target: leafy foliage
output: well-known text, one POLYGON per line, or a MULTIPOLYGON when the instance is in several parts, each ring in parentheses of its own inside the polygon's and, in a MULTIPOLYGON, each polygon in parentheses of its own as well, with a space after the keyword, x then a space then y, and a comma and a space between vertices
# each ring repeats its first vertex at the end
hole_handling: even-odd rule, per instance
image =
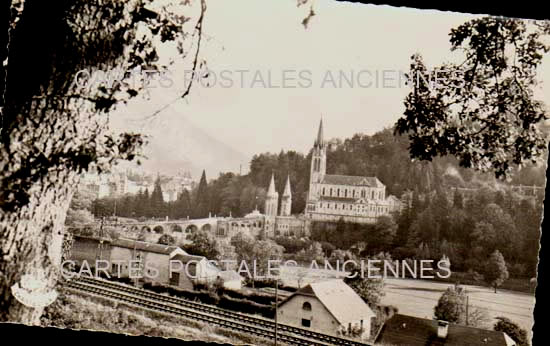
POLYGON ((167 234, 163 234, 158 240, 158 244, 169 245, 175 245, 176 241, 175 240, 171 235, 167 234))
POLYGON ((188 235, 188 239, 192 243, 184 246, 184 249, 191 254, 205 257, 209 259, 216 259, 219 254, 217 247, 217 242, 211 234, 207 232, 201 230, 197 230, 188 235))
POLYGON ((296 259, 305 263, 311 264, 312 261, 315 261, 320 264, 324 262, 325 258, 325 254, 322 247, 321 243, 317 242, 313 242, 308 247, 301 250, 296 254, 296 259))
POLYGON ((366 277, 362 278, 359 271, 354 271, 350 276, 345 279, 346 284, 348 284, 373 310, 380 304, 381 298, 384 294, 383 287, 384 289, 384 283, 383 279, 379 278, 370 278, 366 277), (352 279, 351 276, 355 276, 352 279))
POLYGON ((546 140, 540 129, 541 121, 548 118, 543 103, 534 98, 533 89, 537 82, 536 72, 543 56, 550 48, 542 39, 548 32, 547 28, 535 25, 529 27, 524 20, 486 17, 472 20, 452 30, 450 34, 451 51, 461 50, 466 58, 461 64, 446 64, 429 69, 419 54, 413 55, 408 78, 413 81, 413 89, 405 100, 405 114, 397 122, 396 133, 407 134, 411 142, 409 148, 411 157, 422 160, 430 160, 437 156, 452 155, 458 158, 460 165, 485 171, 492 170, 497 177, 505 177, 514 165, 521 165, 528 161, 536 161, 546 148, 546 140), (437 85, 417 81, 418 77, 435 76, 437 85))
POLYGON ((452 323, 472 326, 481 328, 486 324, 489 319, 487 311, 483 309, 471 306, 467 308, 467 293, 463 287, 456 285, 449 288, 443 293, 434 309, 434 319, 443 320, 452 323))
POLYGON ((206 174, 204 170, 203 170, 201 178, 198 186, 194 203, 193 218, 202 218, 207 217, 210 210, 210 197, 206 178, 206 174))
POLYGON ((509 275, 504 257, 502 255, 497 249, 491 255, 486 265, 486 269, 484 273, 484 277, 486 282, 494 288, 496 294, 497 291, 497 287, 501 285, 504 281, 508 279, 509 275))
POLYGON ((181 25, 190 19, 180 13, 186 12, 186 3, 172 4, 152 11, 149 7, 151 0, 113 1, 92 2, 86 1, 58 2, 47 4, 41 1, 20 1, 12 1, 8 56, 5 64, 6 86, 2 86, 5 97, 1 106, 3 119, 0 189, 2 210, 13 211, 29 202, 29 189, 36 183, 48 184, 50 173, 62 170, 79 173, 95 165, 99 171, 106 170, 119 159, 134 160, 145 140, 136 133, 113 134, 109 131, 107 114, 119 103, 125 102, 143 90, 143 83, 137 86, 130 82, 133 77, 130 72, 139 69, 159 71, 166 67, 159 59, 158 48, 169 42, 181 44, 187 36, 181 25), (107 85, 103 83, 89 83, 89 87, 82 89, 73 80, 83 70, 94 76, 112 69, 118 69, 125 72, 118 83, 107 85))
POLYGON ((245 262, 252 275, 254 275, 252 266, 256 263, 256 276, 266 276, 269 274, 275 275, 274 264, 269 264, 270 261, 282 260, 284 249, 282 246, 271 240, 256 240, 252 237, 244 234, 243 232, 240 232, 232 237, 230 241, 234 247, 237 255, 237 260, 239 264, 245 262), (268 273, 268 268, 273 268, 271 272, 268 273))
POLYGON ((530 344, 526 330, 522 329, 515 323, 509 319, 505 317, 496 317, 497 321, 493 328, 496 331, 500 331, 505 333, 516 342, 518 346, 529 346, 530 344))
POLYGON ((373 263, 383 263, 386 261, 391 262, 391 256, 387 253, 381 252, 376 255, 371 257, 373 265, 372 264, 373 269, 378 268, 379 272, 373 271, 371 277, 369 277, 368 270, 361 275, 361 269, 357 267, 349 271, 352 273, 343 280, 368 304, 375 312, 380 304, 381 298, 385 295, 384 288, 384 282, 383 275, 378 278, 374 276, 381 274, 381 265, 376 265, 373 263), (375 261, 381 261, 379 262, 373 262, 375 261))

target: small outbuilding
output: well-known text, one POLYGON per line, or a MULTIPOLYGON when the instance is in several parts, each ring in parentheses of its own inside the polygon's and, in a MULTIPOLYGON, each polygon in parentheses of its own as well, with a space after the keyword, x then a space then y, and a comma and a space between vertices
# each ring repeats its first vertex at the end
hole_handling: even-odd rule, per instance
POLYGON ((340 279, 309 284, 291 295, 278 305, 277 319, 282 323, 303 328, 308 328, 320 332, 335 335, 350 334, 350 331, 364 339, 370 336, 372 320, 376 315, 358 294, 340 279))

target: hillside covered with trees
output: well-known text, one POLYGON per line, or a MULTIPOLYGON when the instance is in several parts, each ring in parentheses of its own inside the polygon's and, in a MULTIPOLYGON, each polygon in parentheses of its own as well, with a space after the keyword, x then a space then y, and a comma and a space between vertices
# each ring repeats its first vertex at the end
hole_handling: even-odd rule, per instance
MULTIPOLYGON (((511 185, 518 186, 545 186, 545 165, 524 167, 520 172, 512 174, 508 183, 497 179, 491 173, 480 173, 471 169, 460 167, 453 157, 439 157, 429 161, 411 161, 408 151, 409 141, 407 137, 394 135, 392 129, 388 128, 373 135, 357 134, 345 140, 333 139, 331 143, 327 159, 327 173, 364 176, 376 176, 387 186, 387 193, 401 197, 405 191, 414 191, 420 195, 428 194, 439 189, 445 192, 450 199, 454 190, 457 188, 469 195, 483 187, 492 191, 505 190, 511 185)), ((217 178, 208 180, 205 172, 196 188, 192 191, 185 190, 175 202, 167 203, 159 201, 160 184, 155 184, 155 191, 141 191, 138 195, 118 197, 116 209, 118 216, 133 217, 147 217, 192 218, 207 217, 209 212, 213 215, 234 216, 243 216, 257 207, 262 211, 267 187, 272 173, 276 176, 276 189, 282 194, 287 175, 290 176, 293 197, 292 214, 303 213, 307 196, 310 168, 310 152, 306 155, 293 151, 282 151, 278 154, 268 153, 257 154, 251 159, 249 174, 241 175, 230 172, 220 174, 217 178)), ((115 201, 110 197, 94 202, 94 215, 99 216, 113 215, 115 201)))
MULTIPOLYGON (((376 176, 387 186, 387 193, 401 197, 406 205, 402 213, 391 218, 384 218, 374 225, 357 225, 340 222, 332 224, 313 223, 312 240, 323 243, 326 254, 333 249, 346 250, 362 248, 365 255, 373 255, 381 251, 389 252, 395 259, 416 258, 439 260, 444 254, 450 258, 454 270, 483 272, 482 265, 496 249, 502 253, 512 276, 531 277, 535 275, 540 234, 543 194, 542 189, 532 189, 532 186, 544 186, 545 165, 526 167, 510 176, 508 181, 497 179, 494 175, 460 167, 453 157, 438 157, 430 161, 413 161, 409 159, 407 136, 394 135, 393 129, 386 129, 373 135, 357 134, 345 140, 332 140, 327 160, 329 174, 376 176)), ((292 183, 293 203, 292 214, 302 214, 306 202, 310 167, 310 156, 292 151, 282 152, 278 154, 266 153, 255 155, 251 161, 249 174, 224 173, 208 181, 204 171, 199 183, 193 191, 184 190, 176 202, 163 202, 160 180, 156 182, 154 191, 143 191, 136 195, 127 195, 116 200, 116 216, 139 218, 198 218, 212 216, 244 216, 256 207, 262 212, 267 187, 271 174, 275 174, 277 187, 281 194, 288 174, 292 183)), ((91 208, 96 217, 113 215, 116 199, 106 198, 94 201, 91 208)))

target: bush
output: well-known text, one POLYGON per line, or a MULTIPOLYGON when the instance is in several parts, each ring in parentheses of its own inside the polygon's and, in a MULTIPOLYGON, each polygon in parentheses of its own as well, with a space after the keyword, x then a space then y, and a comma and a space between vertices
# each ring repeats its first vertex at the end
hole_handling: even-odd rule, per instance
POLYGON ((221 298, 218 304, 218 307, 234 311, 250 314, 259 314, 267 318, 274 318, 275 314, 275 310, 274 305, 269 305, 259 304, 253 301, 246 299, 238 299, 232 298, 224 294, 221 298))
POLYGON ((241 291, 226 290, 223 294, 231 298, 238 299, 244 299, 252 301, 259 304, 265 305, 269 305, 274 304, 275 300, 275 296, 268 294, 248 294, 240 292, 241 291))
MULTIPOLYGON (((274 318, 274 298, 267 295, 246 295, 236 291, 226 290, 221 295, 215 294, 208 290, 192 291, 165 285, 152 283, 144 283, 143 288, 161 294, 165 293, 171 296, 217 306, 221 308, 244 313, 253 314, 259 314, 267 318, 274 318), (264 302, 265 304, 259 303, 264 302)), ((206 285, 201 285, 201 287, 206 287, 206 285)))
MULTIPOLYGON (((245 282, 245 286, 249 287, 262 288, 271 288, 275 289, 276 285, 276 281, 272 279, 268 280, 251 280, 250 278, 246 278, 245 282)), ((279 284, 278 288, 285 291, 294 292, 298 290, 297 288, 289 286, 286 286, 280 283, 279 284)))
POLYGON ((283 246, 285 250, 284 252, 288 254, 295 254, 301 250, 307 248, 311 243, 311 242, 303 239, 299 239, 286 237, 276 237, 275 242, 279 245, 283 246))
POLYGON ((505 317, 496 317, 498 322, 494 325, 494 331, 500 331, 504 332, 517 343, 518 346, 529 346, 529 340, 528 342, 527 332, 509 319, 505 317))
POLYGON ((466 301, 467 297, 466 293, 462 287, 456 285, 456 286, 448 288, 439 299, 434 311, 434 317, 435 319, 447 321, 451 323, 461 324, 464 319, 465 321, 466 307, 466 301))

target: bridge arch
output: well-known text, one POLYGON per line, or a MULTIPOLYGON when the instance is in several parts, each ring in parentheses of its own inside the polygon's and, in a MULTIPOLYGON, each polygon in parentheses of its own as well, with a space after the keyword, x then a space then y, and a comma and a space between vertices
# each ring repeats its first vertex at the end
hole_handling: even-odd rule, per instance
POLYGON ((146 225, 142 227, 141 230, 141 231, 151 233, 151 228, 148 226, 146 225))
POLYGON ((171 231, 175 233, 182 233, 183 231, 183 230, 181 226, 177 224, 173 224, 171 227, 171 231))
POLYGON ((212 230, 212 225, 208 223, 204 224, 201 228, 202 231, 208 232, 212 230))
POLYGON ((161 225, 156 225, 153 229, 154 232, 158 234, 164 234, 164 227, 161 225))
POLYGON ((198 230, 198 227, 196 225, 192 224, 191 224, 186 227, 185 232, 187 234, 194 232, 198 230))

